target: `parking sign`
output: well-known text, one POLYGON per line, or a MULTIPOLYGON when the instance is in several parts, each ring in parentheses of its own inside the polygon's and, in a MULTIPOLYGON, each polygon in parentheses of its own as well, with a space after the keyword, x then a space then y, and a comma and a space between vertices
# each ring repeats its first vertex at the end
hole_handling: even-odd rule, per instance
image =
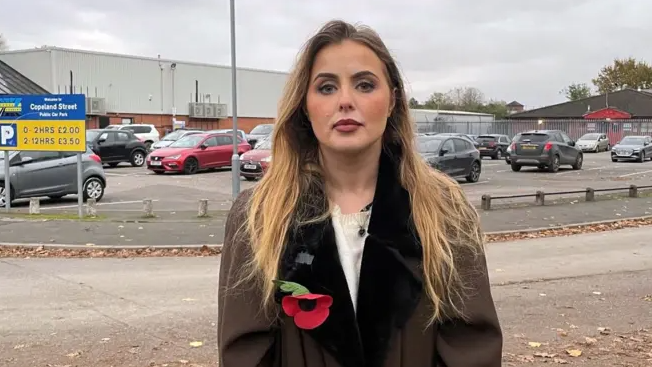
POLYGON ((18 142, 16 131, 16 124, 0 124, 0 147, 9 148, 13 148, 17 147, 17 140, 18 142))

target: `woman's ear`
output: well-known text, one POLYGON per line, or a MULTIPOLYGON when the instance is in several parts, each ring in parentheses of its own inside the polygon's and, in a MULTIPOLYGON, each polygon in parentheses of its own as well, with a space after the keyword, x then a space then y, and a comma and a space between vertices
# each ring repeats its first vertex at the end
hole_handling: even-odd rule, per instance
POLYGON ((391 116, 392 113, 394 108, 395 108, 396 102, 397 88, 393 88, 392 90, 390 103, 388 113, 388 117, 391 116))

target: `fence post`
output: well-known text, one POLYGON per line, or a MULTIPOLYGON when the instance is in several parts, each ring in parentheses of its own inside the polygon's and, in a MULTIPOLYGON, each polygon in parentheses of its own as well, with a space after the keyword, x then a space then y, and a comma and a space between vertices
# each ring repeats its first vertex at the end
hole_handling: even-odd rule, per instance
POLYGON ((144 199, 143 202, 143 212, 144 217, 154 217, 153 206, 153 201, 150 199, 144 199))
POLYGON ((590 201, 595 201, 595 192, 593 188, 588 187, 587 189, 586 187, 585 201, 589 202, 590 201))
POLYGON ((541 206, 545 205, 545 193, 542 191, 537 191, 536 193, 535 200, 536 204, 541 206))
POLYGON ((93 198, 88 198, 86 204, 86 215, 89 217, 96 217, 97 215, 96 200, 93 198))
POLYGON ((481 208, 484 210, 490 210, 491 208, 491 195, 487 194, 484 194, 481 199, 481 208))
POLYGON ((30 198, 29 207, 29 214, 32 215, 36 215, 40 214, 40 199, 38 198, 30 198))
POLYGON ((639 197, 638 190, 637 186, 635 185, 630 185, 629 190, 629 197, 631 198, 635 198, 639 197))
POLYGON ((198 217, 207 217, 208 215, 208 199, 201 199, 199 200, 198 213, 198 217))

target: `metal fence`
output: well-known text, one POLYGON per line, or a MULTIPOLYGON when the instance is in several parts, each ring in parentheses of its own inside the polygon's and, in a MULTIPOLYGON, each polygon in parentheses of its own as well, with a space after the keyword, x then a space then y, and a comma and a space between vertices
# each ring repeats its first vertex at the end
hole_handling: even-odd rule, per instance
POLYGON ((504 134, 511 137, 520 132, 531 130, 561 130, 565 132, 573 139, 577 139, 587 133, 604 133, 613 141, 619 140, 628 135, 652 135, 652 119, 608 120, 595 120, 573 119, 571 120, 509 120, 483 121, 453 122, 447 121, 417 122, 416 126, 419 133, 433 132, 444 133, 458 133, 478 135, 485 134, 504 134))

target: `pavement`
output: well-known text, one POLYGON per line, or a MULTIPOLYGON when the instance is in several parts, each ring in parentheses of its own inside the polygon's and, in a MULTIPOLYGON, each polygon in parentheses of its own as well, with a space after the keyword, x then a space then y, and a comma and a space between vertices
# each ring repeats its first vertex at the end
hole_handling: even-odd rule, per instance
MULTIPOLYGON (((0 259, 0 326, 0 365, 8 367, 45 366, 143 367, 217 366, 216 327, 218 257, 178 258, 84 259, 33 258, 29 259, 0 259)), ((488 245, 488 266, 495 300, 505 336, 505 366, 541 366, 557 363, 595 367, 630 366, 650 366, 652 335, 638 329, 652 327, 652 244, 652 226, 610 232, 499 243, 488 245), (569 351, 583 354, 578 357, 568 356, 569 351)))
MULTIPOLYGON (((0 215, 0 223, 1 243, 63 244, 80 245, 92 244, 104 246, 160 246, 222 244, 224 236, 225 212, 218 213, 206 219, 198 219, 194 211, 159 212, 160 218, 144 219, 133 212, 123 212, 113 211, 105 214, 101 220, 91 221, 58 220, 40 220, 20 218, 9 219, 0 215)), ((541 206, 535 206, 485 211, 480 210, 482 228, 485 232, 514 231, 545 227, 560 226, 585 222, 619 219, 652 215, 652 197, 638 198, 541 206)))

